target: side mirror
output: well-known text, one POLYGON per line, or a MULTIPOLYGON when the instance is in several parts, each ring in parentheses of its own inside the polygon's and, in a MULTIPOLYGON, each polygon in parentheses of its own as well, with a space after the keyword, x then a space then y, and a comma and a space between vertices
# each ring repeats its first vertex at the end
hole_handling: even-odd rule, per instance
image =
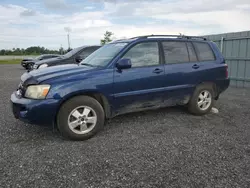
POLYGON ((132 67, 132 64, 130 59, 120 59, 117 63, 116 65, 117 69, 121 70, 122 69, 128 69, 132 67))
POLYGON ((81 56, 76 56, 76 58, 75 59, 77 63, 79 63, 83 60, 81 56))

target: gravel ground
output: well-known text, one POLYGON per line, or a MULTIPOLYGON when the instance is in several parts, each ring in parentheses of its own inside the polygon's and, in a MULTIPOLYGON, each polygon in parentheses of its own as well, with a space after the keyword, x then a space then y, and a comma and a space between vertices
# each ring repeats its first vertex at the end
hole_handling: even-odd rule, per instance
POLYGON ((154 111, 150 111, 119 116, 109 121, 102 132, 89 140, 81 142, 75 142, 62 139, 59 133, 50 129, 26 124, 14 119, 9 104, 10 95, 16 88, 20 80, 20 75, 25 71, 18 65, 0 65, 0 87, 1 95, 0 100, 1 104, 0 109, 0 187, 58 187, 102 187, 158 187, 246 187, 250 187, 250 90, 231 88, 224 93, 216 105, 220 112, 216 114, 211 114, 201 117, 197 117, 189 114, 182 108, 168 108, 154 111))

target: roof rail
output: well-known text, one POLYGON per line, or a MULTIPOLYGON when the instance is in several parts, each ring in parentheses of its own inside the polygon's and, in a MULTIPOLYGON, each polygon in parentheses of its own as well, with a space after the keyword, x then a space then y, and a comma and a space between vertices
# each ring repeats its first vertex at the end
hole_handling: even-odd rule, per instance
POLYGON ((194 39, 207 40, 207 38, 198 36, 193 36, 179 35, 147 35, 143 36, 139 36, 131 38, 129 39, 140 39, 144 38, 157 37, 170 37, 168 38, 173 37, 185 39, 194 39))

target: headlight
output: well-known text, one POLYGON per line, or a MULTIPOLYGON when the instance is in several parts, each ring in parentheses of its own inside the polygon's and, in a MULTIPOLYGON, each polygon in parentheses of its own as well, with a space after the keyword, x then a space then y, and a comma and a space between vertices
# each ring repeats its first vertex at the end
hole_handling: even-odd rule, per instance
POLYGON ((45 99, 49 91, 50 87, 50 85, 30 85, 32 86, 28 86, 27 91, 26 89, 25 96, 26 98, 37 99, 45 99))
POLYGON ((48 67, 48 64, 43 64, 39 66, 38 69, 48 67))

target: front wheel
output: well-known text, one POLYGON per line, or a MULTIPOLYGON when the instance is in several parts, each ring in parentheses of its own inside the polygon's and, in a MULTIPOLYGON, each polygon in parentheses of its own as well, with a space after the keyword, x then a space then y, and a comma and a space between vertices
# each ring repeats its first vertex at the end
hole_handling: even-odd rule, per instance
POLYGON ((85 96, 79 96, 71 99, 65 102, 60 109, 58 113, 57 119, 57 123, 59 131, 60 131, 63 136, 73 140, 84 140, 88 139, 94 135, 98 132, 103 128, 105 119, 104 112, 104 111, 101 105, 98 101, 91 97, 85 96))
POLYGON ((201 84, 203 85, 199 85, 195 90, 192 97, 191 98, 188 105, 188 110, 193 114, 198 115, 202 115, 206 114, 210 111, 214 104, 214 92, 213 88, 211 84, 201 84))

